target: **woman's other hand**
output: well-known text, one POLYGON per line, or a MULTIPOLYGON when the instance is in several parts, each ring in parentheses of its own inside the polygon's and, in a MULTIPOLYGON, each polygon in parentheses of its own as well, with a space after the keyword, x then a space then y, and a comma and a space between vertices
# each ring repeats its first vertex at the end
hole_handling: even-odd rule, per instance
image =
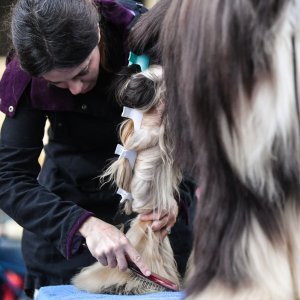
POLYGON ((176 222, 177 217, 178 213, 178 206, 176 202, 174 202, 174 204, 171 210, 169 211, 162 210, 161 212, 153 211, 147 214, 140 214, 138 218, 142 221, 152 221, 152 225, 151 228, 155 231, 160 231, 161 233, 161 238, 164 239, 167 235, 171 233, 172 228, 176 222))

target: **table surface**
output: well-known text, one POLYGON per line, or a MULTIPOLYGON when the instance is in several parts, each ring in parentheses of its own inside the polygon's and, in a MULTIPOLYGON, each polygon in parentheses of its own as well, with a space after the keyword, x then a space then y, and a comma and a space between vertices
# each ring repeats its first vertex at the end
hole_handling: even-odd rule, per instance
POLYGON ((78 289, 71 285, 60 285, 54 286, 42 287, 39 291, 37 298, 37 300, 95 300, 101 299, 110 300, 168 300, 182 300, 184 297, 184 292, 163 292, 155 293, 140 295, 119 295, 97 294, 93 294, 78 290, 78 289))

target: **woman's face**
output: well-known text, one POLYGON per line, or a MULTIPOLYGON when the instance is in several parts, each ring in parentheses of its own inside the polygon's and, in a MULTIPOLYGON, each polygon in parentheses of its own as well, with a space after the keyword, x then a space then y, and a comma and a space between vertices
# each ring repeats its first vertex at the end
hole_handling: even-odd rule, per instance
POLYGON ((91 90, 95 87, 98 77, 99 73, 100 57, 99 47, 97 45, 88 57, 83 63, 78 66, 73 68, 61 69, 54 69, 41 76, 51 84, 64 89, 69 89, 72 95, 83 94, 91 90))

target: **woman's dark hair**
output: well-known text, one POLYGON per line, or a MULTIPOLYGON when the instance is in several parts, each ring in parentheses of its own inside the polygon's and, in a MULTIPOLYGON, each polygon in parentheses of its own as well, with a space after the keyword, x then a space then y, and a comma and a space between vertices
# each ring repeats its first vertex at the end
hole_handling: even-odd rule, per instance
POLYGON ((55 68, 68 68, 77 66, 85 60, 98 43, 98 34, 99 14, 92 0, 19 0, 16 4, 13 11, 11 26, 12 41, 16 52, 19 58, 22 68, 33 76, 39 76, 55 68))

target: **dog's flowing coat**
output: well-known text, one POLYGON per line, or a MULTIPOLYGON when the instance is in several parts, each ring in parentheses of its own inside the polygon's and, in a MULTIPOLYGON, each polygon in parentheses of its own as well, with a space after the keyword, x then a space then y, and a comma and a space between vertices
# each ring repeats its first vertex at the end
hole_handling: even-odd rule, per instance
POLYGON ((300 62, 300 0, 173 0, 164 24, 162 39, 168 99, 173 99, 168 108, 178 147, 178 158, 194 167, 202 193, 198 203, 195 219, 195 236, 190 276, 187 285, 187 298, 203 300, 289 300, 300 299, 300 149, 299 112, 300 62))
MULTIPOLYGON (((143 115, 140 128, 134 129, 133 121, 129 119, 123 122, 120 131, 120 138, 125 149, 135 151, 137 155, 134 167, 130 166, 129 160, 125 157, 121 157, 113 162, 101 176, 115 183, 120 188, 131 194, 131 197, 126 198, 125 209, 128 213, 135 212, 139 214, 147 214, 156 211, 160 213, 171 212, 177 205, 174 197, 178 190, 178 186, 181 179, 181 174, 175 164, 171 155, 171 147, 165 132, 166 119, 164 115, 165 99, 164 101, 163 74, 161 66, 151 64, 148 69, 142 72, 130 74, 122 84, 119 95, 120 100, 123 104, 127 100, 136 101, 135 105, 143 115), (135 98, 130 98, 131 92, 135 93, 135 98)), ((168 236, 162 241, 160 237, 160 232, 154 232, 151 227, 152 222, 141 221, 137 216, 131 223, 130 228, 126 234, 133 247, 140 253, 142 259, 150 267, 151 271, 173 282, 179 287, 179 275, 168 236)), ((113 269, 97 263, 85 268, 73 278, 73 283, 79 288, 90 292, 101 293, 128 294, 141 294, 158 291, 157 286, 147 284, 138 278, 134 277, 131 271, 122 272, 117 268, 113 269)))
MULTIPOLYGON (((147 70, 141 72, 140 67, 134 64, 121 70, 115 81, 115 88, 118 92, 117 99, 121 106, 133 107, 143 112, 143 116, 140 129, 135 130, 132 119, 127 119, 122 125, 120 131, 120 140, 126 150, 135 150, 137 154, 136 161, 133 170, 126 158, 122 157, 114 161, 102 175, 106 178, 110 179, 120 188, 132 194, 133 201, 126 202, 125 210, 132 210, 139 214, 148 213, 154 210, 169 212, 177 208, 177 203, 174 197, 179 196, 178 186, 181 179, 181 173, 173 159, 172 153, 173 145, 169 137, 167 123, 165 116, 165 89, 163 81, 163 71, 161 65, 161 55, 157 41, 160 33, 162 21, 172 0, 161 0, 139 18, 130 32, 128 43, 129 48, 137 55, 145 54, 149 55, 151 64, 147 70)), ((171 246, 167 236, 162 242, 159 232, 154 232, 151 228, 152 222, 143 222, 136 217, 132 222, 126 236, 139 253, 146 264, 150 267, 151 271, 174 282, 179 286, 179 275, 171 246)), ((99 262, 82 270, 78 275, 74 277, 72 282, 81 289, 97 293, 139 294, 149 292, 157 291, 157 286, 147 284, 135 277, 133 279, 131 270, 124 272, 102 266, 99 262)))

